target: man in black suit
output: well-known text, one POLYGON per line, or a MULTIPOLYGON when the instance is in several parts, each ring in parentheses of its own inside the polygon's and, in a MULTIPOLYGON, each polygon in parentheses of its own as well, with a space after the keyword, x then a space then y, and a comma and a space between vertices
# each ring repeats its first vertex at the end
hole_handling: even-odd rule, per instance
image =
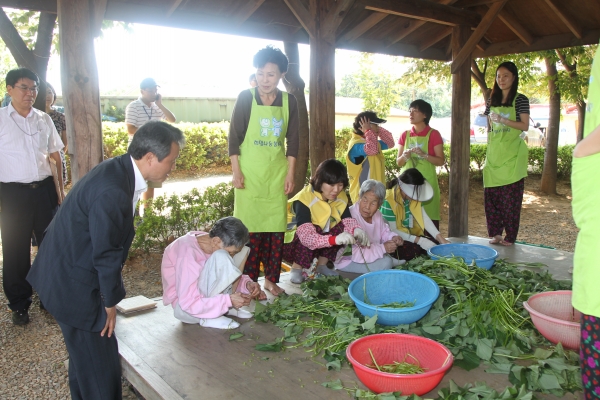
POLYGON ((72 188, 49 227, 27 279, 35 289, 48 312, 54 316, 61 328, 69 355, 69 383, 72 399, 121 399, 121 371, 116 337, 113 333, 116 322, 116 306, 125 296, 121 270, 134 236, 133 216, 137 201, 147 186, 146 181, 163 182, 173 169, 184 139, 180 130, 164 122, 150 121, 138 130, 126 154, 103 162, 90 171, 72 188))

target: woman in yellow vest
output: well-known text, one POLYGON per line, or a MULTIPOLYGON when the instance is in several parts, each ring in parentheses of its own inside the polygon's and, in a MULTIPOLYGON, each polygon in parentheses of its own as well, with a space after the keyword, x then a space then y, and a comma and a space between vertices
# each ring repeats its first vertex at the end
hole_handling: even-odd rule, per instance
POLYGON ((249 255, 243 272, 255 281, 258 279, 260 264, 264 265, 265 275, 264 289, 276 296, 284 291, 278 285, 280 273, 287 209, 286 211, 287 195, 292 193, 295 162, 298 151, 298 113, 296 100, 293 95, 280 91, 277 87, 287 70, 289 59, 278 49, 268 46, 254 56, 254 64, 258 86, 241 92, 235 104, 230 125, 229 138, 229 153, 233 170, 234 202, 234 216, 241 220, 250 232, 249 255))
POLYGON ((432 116, 432 108, 429 103, 421 99, 417 99, 411 103, 409 107, 410 117, 410 122, 413 126, 411 130, 402 133, 399 140, 399 147, 397 161, 397 165, 401 167, 401 173, 410 168, 415 168, 420 171, 433 188, 433 194, 432 198, 423 204, 427 213, 435 225, 439 230, 440 210, 440 192, 438 182, 436 167, 445 165, 445 157, 443 151, 443 140, 440 133, 429 126, 429 122, 432 116))
POLYGON ((380 209, 383 216, 388 222, 392 231, 397 233, 404 241, 403 245, 398 247, 392 255, 399 259, 410 260, 420 255, 427 254, 427 250, 438 244, 450 243, 441 234, 427 213, 423 204, 433 197, 434 190, 431 185, 416 168, 408 168, 399 177, 389 182, 385 200, 380 209))
POLYGON ((361 113, 356 117, 353 125, 354 133, 352 138, 349 143, 348 150, 346 156, 346 163, 348 170, 350 189, 350 196, 353 203, 358 201, 360 188, 363 182, 369 179, 373 179, 385 184, 385 159, 382 151, 394 147, 394 140, 391 133, 378 125, 387 121, 377 117, 376 113, 370 111, 366 111, 361 113))
POLYGON ((498 66, 494 85, 490 98, 487 103, 485 114, 490 116, 492 126, 488 136, 488 141, 485 164, 483 170, 485 210, 488 234, 491 244, 512 245, 516 240, 519 228, 521 208, 524 190, 524 179, 527 175, 528 159, 528 151, 527 146, 520 136, 522 132, 529 130, 529 101, 527 97, 517 92, 519 79, 517 67, 511 62, 504 62, 498 66), (507 234, 502 238, 503 230, 507 234))
POLYGON ((348 206, 348 199, 344 191, 348 185, 347 171, 342 163, 334 159, 329 159, 320 164, 309 184, 288 201, 288 228, 296 228, 292 242, 284 245, 284 260, 292 264, 291 277, 290 282, 295 283, 301 283, 306 277, 304 270, 310 268, 313 260, 317 259, 317 272, 329 275, 326 265, 328 260, 334 262, 342 246, 356 243, 366 247, 370 245, 366 232, 360 228, 358 222, 351 216, 348 206))
POLYGON ((580 357, 584 399, 598 398, 600 394, 600 361, 597 357, 600 352, 600 297, 597 285, 600 280, 600 242, 598 234, 598 226, 600 226, 600 208, 597 203, 600 196, 600 187, 597 176, 600 169, 600 51, 597 51, 592 67, 589 83, 587 108, 584 127, 584 138, 575 148, 573 156, 573 167, 572 171, 573 217, 579 229, 574 256, 573 287, 572 306, 582 313, 581 326, 580 357))

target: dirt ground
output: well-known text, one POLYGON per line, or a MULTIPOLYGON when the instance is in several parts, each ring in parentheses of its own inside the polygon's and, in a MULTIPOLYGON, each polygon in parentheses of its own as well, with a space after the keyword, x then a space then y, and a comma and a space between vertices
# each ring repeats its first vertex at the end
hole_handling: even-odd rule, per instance
MULTIPOLYGON (((10 310, 6 307, 4 313, 0 313, 0 399, 62 399, 69 398, 67 372, 63 363, 68 357, 58 325, 47 312, 39 310, 39 302, 36 296, 30 312, 31 322, 25 328, 12 325, 10 310)), ((530 243, 547 245, 561 250, 573 252, 577 231, 571 216, 571 190, 569 182, 558 182, 558 195, 545 195, 539 192, 540 178, 534 176, 526 179, 524 202, 518 239, 530 243)), ((150 298, 163 295, 160 274, 161 253, 157 252, 131 254, 123 271, 123 276, 128 297, 139 295, 144 295, 150 298)), ((487 237, 484 210, 482 181, 474 178, 470 180, 469 201, 469 234, 476 236, 487 237)), ((442 197, 442 219, 441 228, 442 234, 447 235, 448 191, 448 177, 440 177, 442 197)), ((131 399, 137 398, 126 381, 124 387, 124 397, 131 399)), ((7 304, 3 292, 0 295, 0 304, 7 304)))

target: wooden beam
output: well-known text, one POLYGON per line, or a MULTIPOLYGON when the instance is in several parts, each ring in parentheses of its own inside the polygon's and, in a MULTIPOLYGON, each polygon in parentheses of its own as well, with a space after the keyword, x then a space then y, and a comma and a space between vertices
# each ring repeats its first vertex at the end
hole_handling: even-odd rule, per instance
POLYGON ((600 39, 600 30, 595 30, 591 31, 586 31, 582 39, 577 39, 570 33, 535 38, 537 39, 529 47, 520 40, 511 41, 492 44, 484 51, 474 51, 473 56, 478 58, 485 57, 489 57, 509 54, 548 50, 558 48, 570 47, 597 44, 600 39))
POLYGON ((100 36, 105 13, 106 11, 107 0, 94 0, 92 7, 92 14, 91 18, 92 24, 92 33, 95 38, 100 36))
POLYGON ((581 26, 570 14, 561 3, 555 0, 545 0, 546 3, 554 12, 565 24, 569 29, 574 34, 576 38, 581 39, 583 38, 583 30, 581 26))
POLYGON ((419 46, 419 51, 423 51, 437 43, 445 38, 452 33, 453 28, 451 27, 445 27, 436 35, 431 36, 427 38, 424 42, 422 42, 420 48, 419 46))
POLYGON ((351 6, 353 5, 355 0, 336 0, 332 9, 328 10, 327 14, 324 20, 321 21, 320 29, 322 30, 321 34, 325 36, 335 35, 336 32, 340 24, 346 15, 351 6))
POLYGON ((173 0, 172 4, 170 6, 165 15, 167 18, 171 16, 175 10, 179 7, 183 0, 173 0))
POLYGON ((265 0, 246 0, 240 8, 236 14, 233 19, 234 20, 234 24, 238 26, 242 24, 263 4, 265 0))
POLYGON ((510 29, 527 45, 531 45, 534 39, 532 34, 524 27, 520 23, 514 15, 507 10, 504 9, 499 12, 498 18, 510 29))
POLYGON ((75 183, 95 166, 103 160, 102 138, 98 73, 94 49, 94 39, 90 21, 93 14, 93 0, 58 0, 58 14, 60 30, 61 66, 61 78, 69 147, 73 183, 75 183))
POLYGON ((449 57, 446 56, 444 50, 433 47, 431 47, 420 53, 418 46, 400 43, 388 46, 380 40, 367 39, 363 36, 352 42, 338 42, 336 48, 341 49, 391 55, 394 56, 401 56, 415 58, 419 58, 443 61, 449 61, 449 57))
MULTIPOLYGON (((416 20, 411 20, 409 23, 392 37, 389 43, 390 46, 395 43, 401 40, 416 30, 428 21, 416 20)), ((458 0, 441 0, 437 2, 440 4, 449 5, 454 3, 458 0)))
POLYGON ((503 1, 495 3, 491 6, 467 42, 461 49, 458 55, 453 58, 451 69, 452 73, 456 73, 461 65, 468 59, 469 59, 477 44, 483 37, 500 11, 504 6, 508 0, 503 0, 503 1))
MULTIPOLYGON (((462 63, 452 77, 452 109, 450 166, 451 165, 449 181, 449 206, 448 237, 468 236, 468 213, 470 146, 470 111, 471 89, 471 78, 470 63, 462 63)), ((453 29, 452 38, 453 60, 457 57, 466 45, 470 32, 470 26, 458 26, 453 29)))
POLYGON ((482 19, 478 13, 440 4, 427 0, 364 0, 366 9, 431 22, 453 26, 462 24, 472 26, 477 26, 482 19))
POLYGON ((351 42, 361 36, 377 24, 382 20, 390 14, 382 13, 375 12, 370 14, 367 18, 363 20, 351 30, 344 34, 338 41, 351 42))
POLYGON ((311 39, 315 36, 315 18, 308 10, 300 0, 283 0, 286 4, 306 31, 311 39))
POLYGON ((482 51, 485 51, 486 48, 489 47, 488 43, 487 43, 482 39, 477 43, 476 48, 482 51))
POLYGON ((57 0, 0 0, 0 7, 4 7, 11 8, 34 11, 47 12, 57 14, 57 0))
POLYGON ((484 5, 490 5, 494 3, 503 0, 458 0, 455 4, 456 7, 461 8, 469 8, 484 5))

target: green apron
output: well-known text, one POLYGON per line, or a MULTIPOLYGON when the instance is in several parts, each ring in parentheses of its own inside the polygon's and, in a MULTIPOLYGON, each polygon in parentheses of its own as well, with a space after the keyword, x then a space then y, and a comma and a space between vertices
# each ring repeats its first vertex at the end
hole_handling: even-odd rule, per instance
MULTIPOLYGON (((401 168, 401 173, 410 168, 416 168, 432 186, 434 193, 433 197, 428 201, 421 203, 430 219, 435 220, 440 220, 440 192, 437 175, 436 166, 411 152, 411 156, 402 169, 401 168)), ((434 129, 430 129, 426 136, 411 136, 411 131, 406 131, 406 138, 404 148, 409 149, 419 147, 424 153, 428 154, 430 133, 431 134, 434 129)))
MULTIPOLYGON (((492 122, 492 129, 488 134, 488 141, 486 157, 486 161, 483 170, 484 187, 496 187, 508 185, 516 182, 527 176, 528 156, 528 151, 526 143, 520 137, 522 131, 512 128, 500 123, 492 122)), ((490 111, 494 112, 514 121, 516 120, 516 111, 515 104, 517 95, 516 93, 512 106, 490 107, 490 111)))
MULTIPOLYGON (((600 298, 597 294, 600 277, 600 269, 598 265, 600 258, 600 248, 598 238, 598 228, 600 224, 600 208, 597 203, 600 196, 600 187, 597 176, 600 170, 600 152, 583 158, 573 158, 573 164, 571 180, 573 198, 572 203, 574 221, 580 230, 577 237, 574 256, 573 285, 572 306, 585 314, 600 317, 600 298)), ((600 124, 600 51, 597 51, 592 67, 589 84, 587 108, 584 127, 584 138, 600 124)))
POLYGON ((288 93, 282 91, 282 107, 257 105, 255 94, 255 89, 250 89, 252 96, 252 106, 248 126, 244 140, 240 147, 239 161, 241 170, 244 176, 244 189, 234 189, 234 217, 239 218, 252 233, 265 232, 284 232, 286 228, 287 212, 287 197, 284 190, 285 179, 288 169, 287 159, 285 155, 285 137, 287 130, 289 116, 288 93))

